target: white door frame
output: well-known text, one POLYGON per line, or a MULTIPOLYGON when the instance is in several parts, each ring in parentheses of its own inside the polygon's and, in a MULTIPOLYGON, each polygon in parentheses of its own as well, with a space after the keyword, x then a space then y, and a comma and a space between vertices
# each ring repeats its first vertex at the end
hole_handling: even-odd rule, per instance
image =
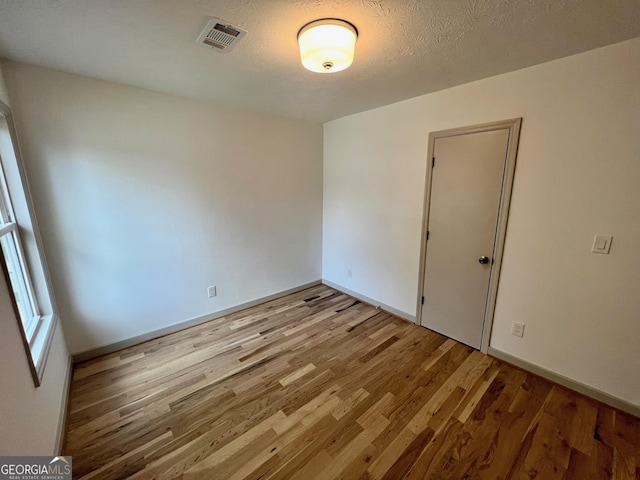
POLYGON ((517 151, 522 118, 516 118, 507 120, 429 133, 429 137, 426 176, 421 245, 420 262, 417 298, 416 323, 421 325, 423 305, 422 303, 427 247, 428 242, 427 237, 429 222, 429 215, 434 151, 436 139, 441 138, 506 129, 509 129, 508 144, 504 172, 502 182, 494 249, 492 253, 493 263, 490 276, 487 303, 485 312, 480 352, 487 353, 491 334, 500 272, 512 189, 515 170, 517 151))

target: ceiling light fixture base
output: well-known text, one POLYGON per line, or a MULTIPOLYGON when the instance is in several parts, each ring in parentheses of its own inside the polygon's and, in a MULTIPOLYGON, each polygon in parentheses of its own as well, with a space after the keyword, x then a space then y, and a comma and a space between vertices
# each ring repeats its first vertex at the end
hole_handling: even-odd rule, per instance
POLYGON ((335 18, 324 18, 307 23, 298 31, 298 40, 302 63, 308 70, 319 73, 334 73, 348 68, 353 61, 355 46, 358 35, 358 30, 354 25, 347 21, 335 18))

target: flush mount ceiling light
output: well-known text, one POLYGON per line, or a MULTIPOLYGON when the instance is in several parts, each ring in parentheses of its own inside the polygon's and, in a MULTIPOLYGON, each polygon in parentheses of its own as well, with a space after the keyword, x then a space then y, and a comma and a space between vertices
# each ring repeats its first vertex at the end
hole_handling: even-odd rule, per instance
POLYGON ((350 23, 340 19, 319 19, 311 22, 302 27, 298 34, 298 41, 300 48, 301 60, 304 67, 314 72, 321 73, 334 73, 348 68, 353 61, 356 40, 358 35, 356 27, 350 23))

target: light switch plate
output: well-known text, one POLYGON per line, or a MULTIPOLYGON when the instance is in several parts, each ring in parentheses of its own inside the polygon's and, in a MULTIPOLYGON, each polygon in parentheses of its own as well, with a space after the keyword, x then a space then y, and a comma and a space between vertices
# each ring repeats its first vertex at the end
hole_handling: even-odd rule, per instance
POLYGON ((595 235, 593 245, 591 251, 594 253, 609 254, 613 237, 611 236, 595 235))

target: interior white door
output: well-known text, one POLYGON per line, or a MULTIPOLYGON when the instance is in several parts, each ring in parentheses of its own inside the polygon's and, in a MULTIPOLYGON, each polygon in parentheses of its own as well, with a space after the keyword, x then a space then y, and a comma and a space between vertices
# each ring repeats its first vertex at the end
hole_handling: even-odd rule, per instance
POLYGON ((421 319, 422 325, 475 348, 479 349, 481 345, 492 265, 503 176, 506 162, 509 137, 509 129, 496 130, 437 138, 434 144, 434 163, 431 174, 431 186, 428 219, 428 236, 426 251, 423 287, 424 302, 421 319))

